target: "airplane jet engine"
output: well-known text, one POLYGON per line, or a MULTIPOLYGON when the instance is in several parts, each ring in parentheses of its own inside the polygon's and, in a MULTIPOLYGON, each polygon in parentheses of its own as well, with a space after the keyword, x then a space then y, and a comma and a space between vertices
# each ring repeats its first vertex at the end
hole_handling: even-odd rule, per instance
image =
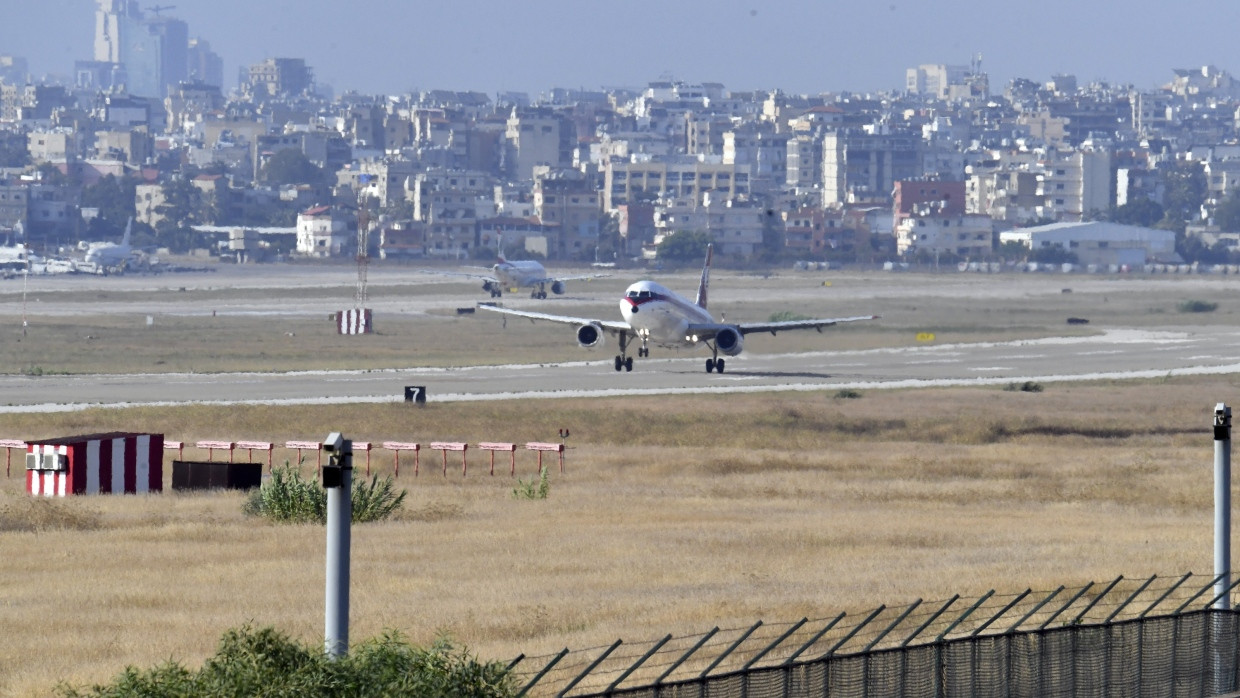
POLYGON ((565 287, 563 281, 554 281, 551 285, 551 290, 554 294, 558 295, 562 295, 565 291, 565 287))
POLYGON ((743 347, 743 337, 737 329, 730 327, 718 332, 715 337, 716 345, 720 353, 730 356, 735 356, 741 352, 743 347))
POLYGON ((597 324, 590 323, 579 326, 577 333, 577 341, 580 347, 588 349, 595 349, 603 347, 605 343, 605 333, 602 327, 597 324))

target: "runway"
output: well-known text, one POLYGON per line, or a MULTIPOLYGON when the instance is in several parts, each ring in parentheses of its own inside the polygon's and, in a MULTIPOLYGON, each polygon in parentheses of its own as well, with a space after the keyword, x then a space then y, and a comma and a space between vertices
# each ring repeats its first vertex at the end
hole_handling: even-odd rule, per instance
POLYGON ((405 386, 424 386, 428 402, 531 399, 696 393, 730 395, 750 392, 868 390, 939 386, 1000 385, 1023 381, 1056 382, 1240 373, 1240 329, 1224 325, 1140 329, 1110 328, 1097 335, 981 343, 932 345, 850 351, 755 354, 749 352, 728 359, 725 374, 705 373, 703 352, 636 359, 633 372, 615 372, 610 353, 575 362, 466 367, 267 373, 0 376, 1 413, 69 411, 98 407, 255 404, 271 405, 403 402, 405 386))

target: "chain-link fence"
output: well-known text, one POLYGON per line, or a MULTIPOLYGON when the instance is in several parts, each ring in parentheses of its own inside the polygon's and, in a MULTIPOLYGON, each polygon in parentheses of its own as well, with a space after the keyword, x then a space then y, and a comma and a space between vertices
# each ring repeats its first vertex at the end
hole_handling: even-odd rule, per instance
POLYGON ((1123 579, 1071 589, 1001 595, 991 592, 969 601, 960 597, 933 603, 915 602, 906 607, 875 609, 864 614, 773 625, 758 622, 754 626, 633 644, 617 641, 609 646, 513 660, 511 668, 526 696, 622 696, 636 698, 757 698, 865 696, 918 697, 979 696, 1209 696, 1237 689, 1238 612, 1229 600, 1239 581, 1223 594, 1230 602, 1225 610, 1216 609, 1215 579, 1188 574, 1178 578, 1123 579))

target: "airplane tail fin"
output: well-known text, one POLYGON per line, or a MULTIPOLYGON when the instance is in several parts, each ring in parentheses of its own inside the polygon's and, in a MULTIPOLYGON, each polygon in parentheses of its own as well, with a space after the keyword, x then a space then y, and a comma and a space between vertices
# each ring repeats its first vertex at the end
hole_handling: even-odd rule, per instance
POLYGON ((502 232, 497 237, 497 264, 506 264, 507 262, 504 254, 503 239, 502 232))
POLYGON ((128 220, 123 236, 121 243, 121 245, 130 245, 130 236, 133 218, 132 215, 128 220))
POLYGON ((710 266, 713 253, 713 244, 708 244, 705 262, 702 273, 696 299, 696 305, 704 309, 707 309, 710 266))

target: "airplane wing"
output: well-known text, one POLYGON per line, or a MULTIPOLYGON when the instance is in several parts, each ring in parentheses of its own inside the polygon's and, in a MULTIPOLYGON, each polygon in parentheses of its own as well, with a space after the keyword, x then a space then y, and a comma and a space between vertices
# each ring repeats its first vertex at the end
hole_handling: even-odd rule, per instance
POLYGON ((878 319, 877 315, 840 318, 828 318, 784 321, 760 323, 750 323, 732 324, 724 323, 694 324, 689 326, 688 332, 707 340, 726 328, 735 328, 742 335, 760 332, 769 332, 773 335, 786 330, 813 329, 820 331, 825 327, 842 323, 878 319))
POLYGON ((558 281, 566 281, 591 280, 601 278, 606 278, 612 276, 611 274, 588 274, 586 275, 562 276, 549 277, 541 280, 539 282, 551 283, 558 281))
POLYGON ((439 270, 425 269, 421 269, 417 272, 427 274, 474 279, 485 281, 495 284, 501 283, 497 277, 491 274, 474 273, 468 272, 439 270))
POLYGON ((489 304, 481 303, 476 306, 480 309, 529 319, 533 321, 544 321, 581 326, 582 325, 596 325, 614 334, 633 334, 631 326, 624 322, 604 320, 599 319, 567 316, 531 311, 517 310, 489 304))

